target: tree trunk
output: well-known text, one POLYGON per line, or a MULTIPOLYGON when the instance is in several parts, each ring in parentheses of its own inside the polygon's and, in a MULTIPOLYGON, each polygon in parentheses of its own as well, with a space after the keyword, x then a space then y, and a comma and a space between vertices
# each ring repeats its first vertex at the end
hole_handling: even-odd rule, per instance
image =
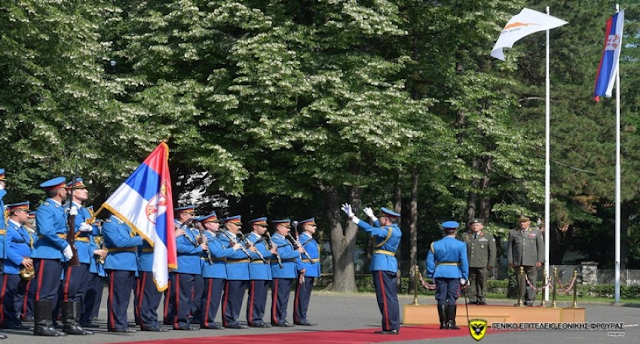
POLYGON ((409 226, 410 230, 409 236, 410 242, 409 259, 410 263, 409 276, 410 274, 409 291, 411 292, 415 291, 415 279, 417 278, 414 267, 418 265, 417 248, 417 232, 418 210, 418 184, 419 176, 417 172, 413 171, 411 175, 411 187, 410 210, 410 222, 409 226))
MULTIPOLYGON (((402 205, 401 201, 402 199, 402 192, 400 186, 400 182, 401 176, 399 172, 396 175, 396 180, 394 188, 394 211, 400 214, 401 213, 402 205)), ((402 245, 399 245, 396 253, 396 257, 398 266, 397 274, 398 276, 396 284, 397 291, 400 293, 402 292, 402 285, 401 278, 402 276, 401 271, 402 249, 402 245)), ((401 220, 398 224, 401 229, 402 222, 401 220)))
MULTIPOLYGON (((467 209, 467 222, 469 222, 476 217, 477 189, 478 191, 479 181, 477 178, 473 178, 471 182, 471 186, 468 198, 467 209)), ((474 158, 472 162, 472 170, 479 170, 479 159, 474 158)))
MULTIPOLYGON (((354 260, 356 243, 357 226, 351 222, 344 228, 341 222, 340 205, 336 188, 332 187, 320 187, 324 195, 326 216, 331 232, 330 245, 332 254, 333 272, 333 277, 332 290, 339 292, 356 292, 354 260)), ((349 198, 353 206, 356 198, 353 192, 349 198)), ((359 201, 359 192, 356 192, 358 203, 359 201)))
POLYGON ((491 205, 490 198, 485 190, 489 190, 490 186, 490 179, 489 175, 491 170, 492 162, 492 158, 487 156, 481 169, 485 177, 481 179, 480 189, 484 191, 482 196, 480 200, 479 207, 476 217, 479 217, 483 219, 485 223, 488 222, 490 216, 491 210, 491 205))

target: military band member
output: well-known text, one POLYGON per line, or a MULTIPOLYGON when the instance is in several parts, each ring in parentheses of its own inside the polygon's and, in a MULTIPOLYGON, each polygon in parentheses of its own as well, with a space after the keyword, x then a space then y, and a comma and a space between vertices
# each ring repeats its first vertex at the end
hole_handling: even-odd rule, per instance
MULTIPOLYGON (((101 233, 101 227, 102 221, 99 219, 93 219, 92 232, 90 238, 90 249, 92 253, 90 260, 90 264, 89 268, 90 276, 87 282, 87 289, 83 298, 83 311, 80 317, 80 324, 85 328, 96 328, 101 326, 92 322, 98 317, 104 286, 104 279, 107 275, 104 269, 104 264, 107 253, 104 243, 104 239, 101 233)), ((94 216, 93 205, 86 208, 90 212, 92 220, 94 216)))
POLYGON ((277 260, 271 263, 272 279, 272 296, 271 325, 281 327, 293 327, 295 325, 286 321, 288 303, 292 287, 294 282, 300 275, 304 276, 305 271, 298 263, 302 252, 305 252, 303 246, 295 250, 291 241, 287 239, 291 228, 291 222, 288 218, 281 220, 274 220, 275 230, 272 236, 272 243, 276 246, 278 255, 283 266, 281 269, 277 260))
POLYGON ((467 245, 467 255, 469 266, 469 285, 468 289, 469 303, 471 304, 486 305, 486 282, 488 278, 489 271, 495 264, 497 254, 495 240, 492 235, 483 231, 483 223, 482 219, 474 219, 469 224, 469 231, 463 236, 463 240, 467 245))
POLYGON ((6 259, 6 244, 5 240, 6 232, 6 224, 7 220, 5 217, 5 207, 4 203, 3 198, 7 193, 5 189, 7 180, 4 169, 0 167, 0 278, 2 277, 3 271, 4 260, 6 259))
POLYGON ((215 212, 208 215, 202 216, 197 219, 204 230, 203 235, 208 246, 208 252, 203 253, 202 275, 205 286, 201 301, 201 311, 200 328, 219 330, 224 328, 215 322, 215 318, 221 302, 221 298, 227 276, 226 265, 226 259, 236 251, 240 249, 241 245, 237 244, 232 247, 224 247, 218 236, 220 227, 220 223, 215 212))
POLYGON ((306 256, 301 258, 301 263, 306 273, 297 279, 297 285, 295 290, 294 307, 294 324, 305 326, 314 326, 318 324, 311 322, 307 319, 307 312, 315 279, 320 277, 320 265, 319 245, 313 237, 317 228, 314 217, 309 219, 303 220, 298 223, 298 228, 301 228, 301 232, 298 238, 299 242, 308 254, 308 259, 306 256))
POLYGON ((426 270, 429 277, 435 280, 436 288, 436 297, 440 324, 440 329, 460 329, 456 325, 456 315, 457 309, 456 302, 461 284, 466 286, 469 270, 467 256, 467 249, 465 244, 456 238, 456 234, 459 224, 454 221, 447 221, 441 225, 445 235, 442 239, 431 243, 426 260, 426 270))
POLYGON ((139 247, 138 254, 138 276, 136 280, 136 291, 134 294, 135 306, 134 304, 135 315, 142 331, 161 332, 167 332, 168 330, 161 327, 158 321, 157 310, 161 301, 163 293, 158 290, 154 282, 153 273, 154 248, 144 239, 143 244, 139 247))
MULTIPOLYGON (((250 261, 249 252, 244 248, 235 252, 227 258, 226 271, 227 269, 227 279, 225 283, 222 305, 222 323, 225 328, 238 329, 246 329, 248 327, 239 323, 240 312, 245 292, 248 286, 249 278, 249 265, 250 261)), ((228 247, 233 246, 237 243, 242 245, 238 237, 242 224, 240 215, 236 215, 222 220, 225 227, 222 231, 220 237, 223 247, 228 247)))
POLYGON ((250 277, 248 292, 246 314, 247 323, 250 327, 265 328, 272 327, 263 321, 266 306, 267 293, 272 280, 272 276, 270 263, 270 259, 272 252, 262 237, 268 226, 266 217, 261 217, 248 221, 253 230, 245 237, 247 243, 250 243, 248 248, 251 253, 251 262, 249 267, 250 277))
POLYGON ((2 281, 2 313, 3 319, 2 326, 6 329, 20 329, 18 330, 30 329, 30 327, 23 324, 19 317, 27 289, 27 283, 29 282, 21 277, 21 269, 26 269, 31 272, 31 278, 33 278, 33 262, 30 257, 32 246, 32 240, 23 224, 28 220, 29 206, 29 202, 23 202, 20 203, 6 205, 9 215, 8 223, 6 228, 7 254, 2 281))
POLYGON ((138 247, 142 245, 143 239, 135 234, 129 225, 115 215, 111 215, 103 224, 102 233, 108 253, 105 259, 104 268, 108 276, 109 286, 107 304, 107 329, 111 332, 133 333, 137 330, 128 327, 128 323, 127 310, 129 306, 131 294, 134 289, 135 282, 135 278, 137 271, 137 255, 138 247))
POLYGON ((48 198, 36 210, 36 229, 38 238, 31 256, 35 262, 36 277, 34 307, 34 335, 47 336, 64 336, 65 332, 57 331, 53 326, 53 306, 57 302, 60 279, 65 263, 73 257, 73 252, 66 239, 67 229, 66 221, 67 217, 62 202, 66 197, 66 178, 58 177, 42 183, 40 187, 44 189, 48 198))
POLYGON ((382 317, 382 330, 374 333, 381 334, 390 334, 395 335, 399 334, 400 321, 399 310, 399 305, 396 287, 398 266, 395 254, 400 243, 402 234, 397 224, 396 224, 401 215, 382 206, 379 218, 373 216, 373 211, 369 208, 365 208, 365 212, 374 222, 374 227, 356 217, 350 204, 343 204, 342 209, 352 221, 361 229, 368 233, 375 238, 375 249, 372 254, 371 269, 378 304, 382 317))
POLYGON ((523 216, 518 218, 519 228, 511 230, 509 234, 507 253, 508 264, 513 268, 518 280, 519 294, 524 300, 524 306, 533 306, 536 295, 536 289, 529 287, 526 282, 525 278, 520 278, 520 269, 523 268, 526 276, 532 285, 535 287, 537 279, 537 268, 541 267, 544 262, 545 253, 544 252, 544 242, 540 231, 535 229, 530 228, 530 218, 523 216))
POLYGON ((172 289, 171 297, 169 301, 175 313, 173 321, 173 329, 190 331, 200 329, 192 326, 189 317, 192 311, 193 297, 196 279, 196 275, 201 274, 201 264, 200 257, 203 251, 208 250, 207 243, 198 243, 197 233, 190 225, 194 218, 194 206, 190 205, 175 209, 175 227, 184 230, 185 234, 181 236, 176 237, 176 245, 178 261, 178 268, 170 273, 172 289))
MULTIPOLYGON (((35 294, 35 282, 33 278, 27 282, 27 293, 23 301, 21 319, 25 322, 34 322, 33 313, 33 305, 35 294)), ((29 235, 31 251, 36 244, 35 243, 38 239, 36 231, 36 226, 35 222, 36 212, 31 210, 28 215, 29 217, 23 226, 26 228, 29 235)))

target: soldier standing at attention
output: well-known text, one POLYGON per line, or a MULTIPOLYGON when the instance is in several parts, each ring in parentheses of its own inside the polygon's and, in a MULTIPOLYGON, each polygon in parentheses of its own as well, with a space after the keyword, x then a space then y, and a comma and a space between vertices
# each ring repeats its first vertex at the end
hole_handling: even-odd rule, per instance
POLYGON ((469 231, 463 236, 463 240, 467 245, 467 250, 469 266, 469 304, 486 305, 486 282, 488 278, 488 271, 495 266, 496 256, 496 246, 494 237, 491 234, 483 232, 483 223, 482 219, 474 219, 469 224, 469 231))
POLYGON ((525 278, 520 278, 520 268, 523 268, 527 279, 535 287, 537 279, 537 269, 543 265, 544 261, 544 242, 540 231, 535 229, 530 228, 530 218, 523 216, 518 218, 519 228, 511 230, 509 234, 507 253, 508 264, 513 268, 517 277, 520 300, 524 300, 524 306, 533 306, 536 295, 536 290, 528 286, 525 278))
MULTIPOLYGON (((243 249, 235 252, 227 257, 227 262, 226 266, 227 272, 227 278, 224 289, 224 293, 222 303, 222 320, 224 328, 239 329, 245 329, 249 327, 239 324, 239 318, 243 300, 250 279, 249 272, 250 257, 247 250, 243 249)), ((239 243, 243 245, 238 237, 242 224, 240 215, 236 215, 223 220, 225 227, 220 238, 224 248, 232 247, 239 243)))
POLYGON ((250 327, 265 328, 272 327, 265 323, 263 319, 266 307, 267 293, 272 280, 272 274, 270 260, 272 252, 261 236, 266 232, 268 226, 266 217, 261 217, 248 221, 252 227, 252 231, 245 237, 245 241, 250 244, 248 249, 251 256, 251 262, 249 267, 250 279, 248 289, 248 293, 246 314, 247 322, 250 327))
POLYGON ((447 221, 441 225, 444 231, 445 236, 441 239, 432 243, 428 252, 426 263, 426 268, 428 276, 435 280, 436 288, 436 297, 440 324, 440 329, 460 329, 456 325, 456 302, 461 284, 465 285, 468 279, 469 268, 467 258, 466 245, 461 241, 455 238, 459 224, 454 221, 447 221))
POLYGON ((305 271, 304 275, 299 277, 295 291, 294 306, 294 324, 304 326, 314 326, 318 325, 307 320, 307 312, 315 279, 320 277, 320 265, 319 245, 313 237, 316 231, 317 226, 313 217, 299 222, 297 227, 303 229, 298 238, 300 243, 307 253, 308 259, 306 256, 301 259, 301 264, 305 271))
POLYGON ((390 334, 395 335, 399 334, 400 321, 399 306, 396 287, 398 266, 395 254, 400 243, 402 234, 397 222, 401 215, 386 208, 382 207, 379 219, 374 216, 370 208, 366 208, 366 213, 374 222, 374 227, 356 217, 350 204, 343 204, 342 209, 352 221, 361 229, 365 231, 375 238, 375 248, 372 255, 371 266, 371 270, 378 304, 382 317, 382 330, 374 333, 383 334, 390 334))

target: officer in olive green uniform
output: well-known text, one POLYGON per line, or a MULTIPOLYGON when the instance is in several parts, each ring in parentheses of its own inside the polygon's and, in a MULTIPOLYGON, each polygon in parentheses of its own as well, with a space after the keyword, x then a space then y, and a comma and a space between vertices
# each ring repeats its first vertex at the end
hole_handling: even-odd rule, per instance
POLYGON ((530 228, 530 218, 522 216, 518 218, 519 229, 511 229, 509 236, 507 254, 508 263, 514 270, 517 276, 519 291, 519 295, 523 296, 524 305, 529 306, 533 306, 536 294, 536 290, 528 286, 525 279, 520 277, 520 268, 522 267, 531 285, 535 286, 537 278, 537 268, 541 267, 544 262, 545 253, 544 252, 544 242, 540 230, 530 228))
POLYGON ((482 219, 474 219, 469 224, 469 230, 462 238, 467 246, 467 254, 469 265, 469 288, 468 292, 470 304, 486 305, 486 282, 488 278, 488 270, 495 266, 496 256, 496 246, 494 237, 490 234, 483 231, 483 223, 482 219))

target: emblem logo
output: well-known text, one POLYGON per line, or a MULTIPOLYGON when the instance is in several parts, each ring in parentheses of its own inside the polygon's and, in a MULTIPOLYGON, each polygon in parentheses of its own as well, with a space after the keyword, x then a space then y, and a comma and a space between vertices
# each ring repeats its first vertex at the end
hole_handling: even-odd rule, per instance
POLYGON ((167 188, 166 181, 163 181, 159 192, 151 198, 148 202, 146 206, 146 215, 148 219, 151 223, 156 224, 156 220, 158 216, 166 212, 167 204, 167 188))
POLYGON ((469 321, 469 330, 472 337, 474 339, 479 342, 485 335, 487 327, 487 321, 483 319, 472 319, 470 320, 469 321))

